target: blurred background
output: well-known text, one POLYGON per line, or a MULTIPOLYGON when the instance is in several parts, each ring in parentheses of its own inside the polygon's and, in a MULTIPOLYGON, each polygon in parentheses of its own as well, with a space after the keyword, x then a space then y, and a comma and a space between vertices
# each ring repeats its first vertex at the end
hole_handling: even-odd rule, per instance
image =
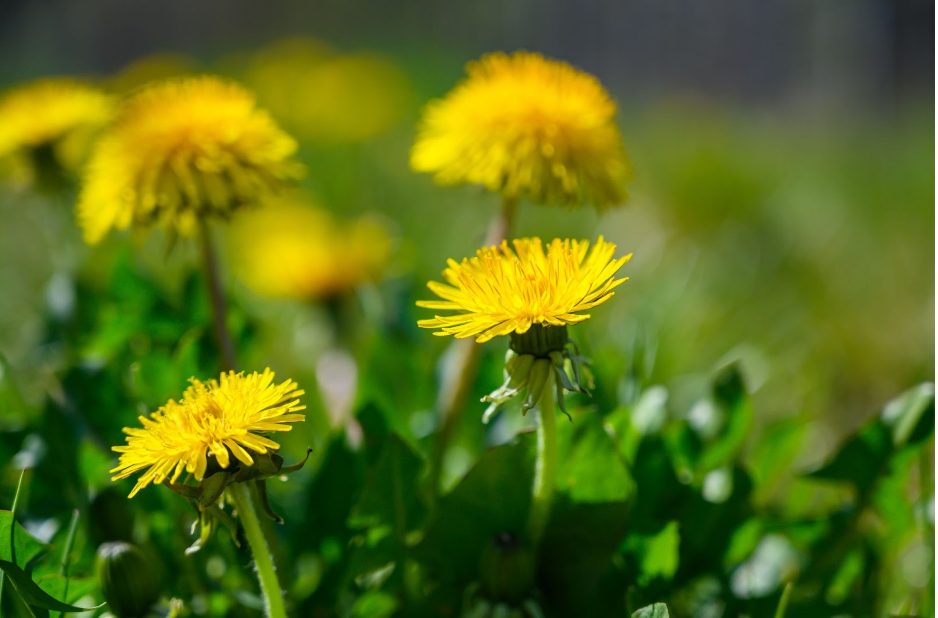
MULTIPOLYGON (((272 501, 288 522, 278 529, 292 597, 304 615, 335 615, 334 608, 390 597, 390 610, 340 615, 387 616, 395 609, 399 584, 370 569, 386 558, 377 504, 389 482, 374 470, 402 470, 414 529, 426 522, 416 499, 423 462, 434 452, 437 392, 449 342, 415 326, 428 313, 413 306, 449 259, 473 254, 499 207, 498 197, 475 187, 442 187, 410 169, 408 160, 422 108, 463 79, 465 63, 489 51, 527 49, 562 60, 598 77, 613 95, 633 172, 627 205, 605 213, 521 204, 514 235, 605 237, 636 257, 622 270, 632 280, 572 333, 594 365, 596 391, 566 400, 576 423, 559 423, 565 460, 561 491, 571 502, 570 530, 544 591, 601 604, 595 585, 603 572, 637 595, 628 604, 666 599, 679 615, 722 615, 691 608, 726 606, 728 615, 771 615, 790 573, 802 568, 791 616, 933 613, 933 386, 925 384, 879 413, 894 396, 934 376, 934 2, 927 0, 801 0, 436 2, 428 0, 220 1, 0 0, 0 94, 43 76, 78 76, 117 99, 152 80, 195 73, 215 73, 242 82, 296 141, 307 172, 297 194, 215 226, 240 363, 248 370, 269 366, 306 389, 307 420, 282 439, 284 457, 292 463, 313 447, 307 470, 271 487, 272 501), (891 423, 907 412, 923 428, 893 451, 891 423), (618 529, 629 507, 628 534, 618 529)), ((219 365, 195 243, 156 233, 115 233, 94 248, 82 242, 74 212, 80 172, 50 188, 0 155, 0 494, 0 508, 12 504, 21 468, 31 468, 18 515, 37 539, 61 543, 72 508, 83 515, 74 573, 90 574, 95 546, 117 539, 156 546, 173 580, 164 592, 183 598, 197 616, 251 615, 250 573, 224 565, 247 564, 224 535, 191 560, 181 552, 190 542, 190 507, 168 491, 147 490, 128 503, 129 482, 111 483, 108 471, 123 427, 181 393, 189 376, 211 377, 219 365)), ((528 481, 503 453, 524 454, 512 439, 532 421, 510 413, 483 427, 478 399, 500 384, 505 340, 483 344, 479 374, 445 457, 442 478, 456 498, 419 533, 458 585, 437 590, 451 611, 481 568, 477 553, 520 512, 528 481), (465 496, 494 518, 466 516, 465 496), (465 550, 456 557, 439 538, 457 540, 465 550)), ((98 599, 94 582, 71 593, 98 599)), ((411 550, 411 535, 393 542, 411 550)))
MULTIPOLYGON (((437 277, 445 259, 473 252, 498 201, 476 188, 441 188, 408 169, 408 153, 421 107, 460 81, 465 62, 491 50, 531 49, 569 62, 599 77, 620 104, 619 118, 635 173, 627 206, 605 214, 524 205, 516 229, 519 234, 605 236, 636 255, 626 272, 633 279, 580 335, 594 356, 609 359, 616 372, 637 371, 622 349, 642 357, 643 382, 668 386, 673 410, 687 409, 700 381, 718 363, 741 359, 762 418, 800 415, 817 430, 816 457, 900 390, 934 375, 934 54, 934 3, 922 0, 648 2, 521 2, 225 1, 132 3, 109 0, 5 0, 0 7, 0 87, 45 75, 80 75, 122 91, 154 77, 207 70, 245 81, 285 127, 299 138, 308 173, 302 184, 318 203, 345 216, 374 213, 393 231, 394 251, 384 279, 401 292, 402 322, 417 316, 409 307, 426 279, 437 277), (313 115, 294 108, 296 65, 314 57, 331 62, 317 77, 313 115)), ((41 373, 36 351, 48 306, 69 301, 69 282, 78 270, 93 271, 122 239, 90 252, 77 239, 71 213, 41 196, 11 191, 3 194, 0 252, 0 349, 27 383, 41 373)), ((282 304, 253 311, 290 328, 279 336, 289 345, 260 347, 259 363, 290 355, 299 368, 312 343, 301 311, 282 304)), ((155 252, 138 260, 157 278, 187 267, 192 255, 155 252)), ((435 339, 424 344, 428 368, 444 347, 435 339)))

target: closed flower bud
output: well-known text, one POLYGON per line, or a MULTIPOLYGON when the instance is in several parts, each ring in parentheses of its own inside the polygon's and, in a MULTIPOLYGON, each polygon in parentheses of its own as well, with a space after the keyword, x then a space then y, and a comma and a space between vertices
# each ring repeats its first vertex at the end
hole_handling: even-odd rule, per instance
POLYGON ((99 546, 97 554, 97 570, 102 592, 113 614, 120 618, 132 618, 145 615, 160 596, 160 568, 158 563, 133 544, 122 542, 110 542, 99 546))

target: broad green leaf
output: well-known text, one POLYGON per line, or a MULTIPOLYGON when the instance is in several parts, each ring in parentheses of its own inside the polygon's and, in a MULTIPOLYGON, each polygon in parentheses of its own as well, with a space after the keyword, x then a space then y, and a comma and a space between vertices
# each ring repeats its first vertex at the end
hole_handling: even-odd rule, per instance
POLYGON ((755 549, 763 535, 764 525, 762 521, 758 518, 752 518, 736 529, 733 534, 728 548, 724 556, 723 562, 727 570, 731 569, 741 563, 750 556, 755 549))
POLYGON ((630 535, 625 544, 628 552, 635 555, 638 561, 640 573, 640 583, 646 585, 659 578, 669 580, 673 577, 679 565, 680 559, 680 538, 679 525, 677 521, 670 521, 654 534, 650 535, 630 535))
POLYGON ((649 539, 645 548, 645 554, 641 566, 643 575, 651 579, 658 577, 668 579, 672 578, 679 565, 679 555, 680 535, 677 521, 671 521, 659 533, 649 539))
POLYGON ((572 424, 559 419, 559 462, 557 481, 558 489, 567 494, 573 502, 620 502, 628 499, 634 494, 634 484, 610 437, 603 429, 598 414, 579 415, 572 424))
POLYGON ((47 549, 46 545, 37 540, 17 522, 14 525, 14 517, 10 511, 2 510, 0 514, 0 559, 14 563, 14 553, 15 555, 15 564, 24 567, 28 566, 33 560, 47 549), (13 543, 11 552, 11 536, 13 543))
POLYGON ((452 491, 439 499, 434 518, 427 527, 425 538, 417 549, 417 554, 445 579, 466 582, 475 581, 483 548, 505 532, 519 539, 523 534, 527 516, 533 472, 531 445, 533 434, 524 434, 512 443, 496 447, 485 452, 452 491))
POLYGON ((795 417, 770 424, 761 431, 760 438, 747 457, 747 463, 754 480, 755 501, 760 504, 776 500, 780 497, 777 492, 780 484, 790 477, 793 464, 804 446, 808 425, 804 418, 795 417))
POLYGON ((351 614, 351 618, 387 618, 394 614, 398 607, 398 600, 392 595, 384 592, 376 591, 370 591, 365 593, 357 599, 352 607, 351 614))
POLYGON ((655 604, 639 609, 632 614, 632 618, 669 618, 669 613, 667 607, 664 603, 655 603, 655 604))
POLYGON ((35 583, 50 595, 67 603, 73 603, 97 591, 100 584, 95 577, 65 577, 57 573, 40 576, 35 579, 35 583))
POLYGON ((616 578, 612 560, 629 526, 628 516, 630 505, 624 502, 592 503, 572 503, 561 494, 555 497, 551 518, 541 544, 539 563, 539 586, 547 601, 545 607, 551 607, 559 615, 601 615, 621 605, 624 613, 624 597, 621 593, 622 582, 616 578))
POLYGON ((892 451, 892 439, 889 430, 878 418, 867 425, 843 444, 830 461, 809 475, 815 478, 830 480, 851 482, 864 492, 872 485, 892 451))
POLYGON ((389 525, 402 535, 417 524, 417 516, 419 507, 418 494, 418 483, 422 466, 422 459, 396 435, 390 435, 376 464, 367 474, 365 484, 360 499, 352 511, 349 522, 352 527, 366 527, 383 523, 389 525))
POLYGON ((925 383, 907 391, 886 405, 881 416, 870 421, 844 443, 832 458, 823 466, 810 474, 815 478, 850 482, 861 492, 867 492, 878 478, 887 471, 887 465, 897 450, 915 446, 934 434, 934 389, 932 383, 925 383))
POLYGON ((66 612, 83 612, 93 608, 83 608, 67 604, 54 598, 40 587, 21 569, 10 561, 0 559, 0 567, 7 579, 14 587, 19 595, 27 604, 47 610, 66 612))

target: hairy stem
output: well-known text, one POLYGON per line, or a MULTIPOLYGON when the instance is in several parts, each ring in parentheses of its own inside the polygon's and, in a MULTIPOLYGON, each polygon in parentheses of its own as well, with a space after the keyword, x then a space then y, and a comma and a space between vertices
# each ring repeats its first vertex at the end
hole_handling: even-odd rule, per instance
POLYGON ((227 327, 227 300, 222 286, 219 265, 208 224, 204 219, 200 219, 199 227, 202 261, 206 284, 212 308, 215 337, 221 354, 221 367, 223 371, 234 370, 236 365, 234 345, 227 327))
POLYGON ((229 486, 228 490, 236 506, 239 518, 252 553, 263 599, 267 618, 286 618, 283 594, 277 576, 271 553, 258 518, 253 495, 249 483, 234 483, 229 486))
POLYGON ((532 546, 536 547, 542 536, 549 517, 554 489, 557 463, 557 433, 553 378, 553 375, 544 387, 542 395, 537 407, 538 420, 537 437, 537 449, 531 506, 529 513, 527 532, 532 546))

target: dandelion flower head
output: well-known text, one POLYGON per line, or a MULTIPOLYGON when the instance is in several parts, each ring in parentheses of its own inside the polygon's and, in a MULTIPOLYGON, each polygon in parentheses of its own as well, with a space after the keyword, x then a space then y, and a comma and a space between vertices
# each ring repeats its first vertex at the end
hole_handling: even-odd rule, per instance
POLYGON ((428 282, 428 288, 442 300, 418 301, 418 306, 430 309, 452 311, 456 313, 418 321, 419 327, 437 329, 436 335, 453 335, 458 338, 474 337, 481 343, 498 336, 526 332, 534 325, 547 326, 563 326, 584 321, 591 316, 582 312, 602 304, 614 295, 613 289, 625 282, 629 278, 615 278, 616 273, 631 258, 631 254, 614 259, 615 245, 606 241, 600 236, 590 251, 590 242, 567 239, 555 239, 545 246, 539 238, 524 238, 477 250, 477 255, 458 262, 451 259, 443 273, 446 283, 428 282))
POLYGON ((391 240, 387 229, 377 220, 368 216, 342 221, 326 210, 305 200, 292 197, 282 197, 274 200, 262 208, 243 213, 232 225, 230 237, 231 257, 234 270, 248 287, 262 296, 301 299, 325 299, 349 292, 362 283, 376 279, 385 268, 390 252, 391 240))
POLYGON ((130 498, 150 483, 159 484, 168 479, 174 484, 185 471, 199 481, 204 477, 211 457, 221 469, 228 469, 234 459, 246 466, 253 465, 252 453, 263 454, 279 449, 279 444, 263 435, 264 433, 289 431, 292 423, 304 420, 299 397, 305 393, 291 379, 274 385, 274 372, 266 368, 262 373, 222 373, 219 380, 204 382, 194 379, 179 401, 171 400, 148 417, 140 416, 141 428, 125 428, 126 444, 112 449, 120 454, 118 465, 111 470, 113 480, 120 480, 138 472, 143 471, 131 493, 130 498))
POLYGON ((251 94, 236 84, 213 77, 205 76, 161 81, 145 87, 128 99, 100 140, 90 160, 78 206, 78 218, 88 243, 97 243, 110 229, 125 229, 132 225, 160 224, 184 235, 191 232, 199 218, 226 217, 236 208, 257 203, 299 175, 300 165, 292 159, 297 144, 256 104, 251 94))
POLYGON ((95 132, 108 122, 113 112, 113 103, 111 97, 91 85, 70 78, 44 78, 12 89, 0 97, 0 157, 20 154, 46 146, 53 147, 59 163, 68 169, 73 169, 79 165, 95 132))
POLYGON ((590 204, 600 208, 623 203, 629 166, 615 120, 616 104, 596 78, 565 63, 527 52, 511 54, 493 53, 467 65, 467 78, 444 98, 428 104, 411 155, 411 167, 417 171, 432 173, 441 184, 477 184, 510 198, 525 197, 537 203, 590 204))

